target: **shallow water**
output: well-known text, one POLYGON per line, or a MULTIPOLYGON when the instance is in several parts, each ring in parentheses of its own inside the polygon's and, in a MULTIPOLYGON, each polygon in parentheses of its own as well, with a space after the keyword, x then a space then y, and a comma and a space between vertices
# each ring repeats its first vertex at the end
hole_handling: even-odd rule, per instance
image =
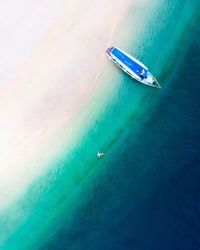
MULTIPOLYGON (((124 39, 120 46, 132 53, 149 66, 160 82, 162 89, 157 90, 143 86, 135 82, 112 65, 107 66, 105 74, 98 81, 104 81, 109 73, 109 85, 106 96, 102 99, 101 95, 97 96, 94 103, 94 110, 101 110, 96 116, 94 111, 88 114, 89 125, 84 138, 80 139, 75 151, 66 160, 64 155, 54 163, 56 167, 46 177, 42 177, 31 189, 25 198, 9 211, 0 222, 8 231, 15 225, 16 229, 8 240, 2 243, 1 249, 135 249, 200 249, 199 234, 199 215, 200 205, 198 197, 199 158, 198 154, 199 142, 199 90, 197 78, 200 63, 199 56, 199 34, 197 13, 198 1, 161 1, 153 10, 153 15, 149 17, 149 23, 142 26, 144 30, 142 42, 134 38, 124 39), (104 159, 98 160, 95 155, 98 150, 103 150, 107 153, 104 159), (191 74, 193 78, 191 85, 191 74)), ((137 9, 133 8, 129 13, 127 20, 130 33, 133 29, 131 19, 137 9)))

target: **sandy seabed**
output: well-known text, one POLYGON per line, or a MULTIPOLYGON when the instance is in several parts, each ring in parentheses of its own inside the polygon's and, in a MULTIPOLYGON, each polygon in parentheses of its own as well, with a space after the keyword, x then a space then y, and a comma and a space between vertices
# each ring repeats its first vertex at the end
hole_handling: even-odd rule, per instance
POLYGON ((84 0, 66 1, 62 0, 50 3, 46 0, 38 1, 10 0, 5 3, 0 3, 0 15, 3 23, 2 30, 2 39, 0 49, 1 54, 0 69, 0 188, 0 210, 5 209, 24 192, 29 185, 48 168, 46 158, 52 158, 56 149, 56 143, 61 144, 60 140, 56 140, 56 133, 63 124, 67 124, 68 128, 73 127, 73 119, 84 111, 83 106, 90 98, 91 93, 98 90, 97 79, 106 63, 105 50, 107 46, 113 45, 116 31, 129 6, 131 1, 113 0, 84 0))

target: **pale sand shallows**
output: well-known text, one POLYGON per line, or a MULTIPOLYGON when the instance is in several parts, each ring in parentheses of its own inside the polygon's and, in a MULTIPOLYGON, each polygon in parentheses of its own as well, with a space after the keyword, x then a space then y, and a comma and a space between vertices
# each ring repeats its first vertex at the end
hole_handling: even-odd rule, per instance
MULTIPOLYGON (((106 63, 104 50, 114 42, 114 35, 119 24, 129 6, 131 1, 113 0, 82 0, 64 1, 56 4, 53 14, 53 4, 51 4, 51 12, 48 21, 41 19, 42 14, 48 7, 48 1, 36 1, 34 14, 28 16, 26 13, 27 3, 32 1, 21 1, 21 5, 14 14, 19 16, 18 21, 14 26, 16 30, 10 31, 9 37, 12 41, 12 46, 17 46, 12 48, 13 54, 9 55, 7 65, 11 65, 13 60, 15 60, 10 70, 10 80, 0 85, 0 210, 4 209, 20 196, 26 189, 48 166, 45 162, 47 158, 51 159, 62 145, 61 138, 57 137, 56 133, 63 124, 70 130, 74 126, 73 121, 83 110, 83 104, 88 102, 93 91, 98 91, 97 78, 106 63), (30 24, 35 27, 34 32, 28 30, 30 24), (31 48, 28 41, 34 41, 31 48), (20 42, 24 45, 24 49, 20 46, 20 42), (17 48, 21 48, 20 54, 17 48)), ((63 141, 68 141, 68 145, 75 139, 78 129, 74 127, 74 135, 67 134, 63 141)), ((6 22, 5 7, 0 12, 6 22)), ((4 42, 5 51, 9 51, 9 46, 4 42)), ((2 81, 6 78, 2 75, 2 81)))

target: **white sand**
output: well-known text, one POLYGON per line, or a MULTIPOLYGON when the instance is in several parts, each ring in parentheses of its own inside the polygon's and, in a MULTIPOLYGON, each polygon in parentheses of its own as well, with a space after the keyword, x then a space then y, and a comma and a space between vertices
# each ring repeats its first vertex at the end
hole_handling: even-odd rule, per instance
MULTIPOLYGON (((0 64, 0 210, 4 209, 20 196, 33 181, 48 167, 45 163, 46 158, 51 158, 62 143, 56 139, 56 131, 64 124, 73 127, 73 121, 82 111, 83 104, 87 102, 92 92, 98 90, 96 80, 107 61, 104 51, 107 46, 113 45, 115 32, 131 1, 115 0, 95 0, 51 1, 43 0, 37 1, 19 0, 10 0, 0 4, 0 15, 3 26, 4 33, 0 48, 1 57, 0 64)), ((69 143, 76 135, 69 136, 63 139, 69 138, 69 143)))

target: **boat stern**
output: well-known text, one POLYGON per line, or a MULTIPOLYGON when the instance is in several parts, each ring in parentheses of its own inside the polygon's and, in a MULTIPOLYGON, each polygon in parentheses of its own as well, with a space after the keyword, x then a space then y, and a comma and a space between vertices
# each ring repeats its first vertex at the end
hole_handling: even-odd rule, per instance
POLYGON ((111 47, 106 49, 106 54, 110 57, 111 56, 111 52, 113 48, 114 47, 111 47))

